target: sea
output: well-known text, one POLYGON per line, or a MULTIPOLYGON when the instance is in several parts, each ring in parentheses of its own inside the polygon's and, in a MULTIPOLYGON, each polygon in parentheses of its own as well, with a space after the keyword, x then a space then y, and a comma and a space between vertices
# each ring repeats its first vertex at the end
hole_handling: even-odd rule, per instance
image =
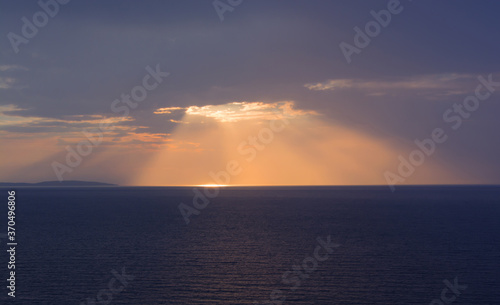
POLYGON ((121 304, 139 305, 160 304, 384 304, 476 304, 487 305, 500 304, 500 186, 400 186, 393 192, 387 187, 226 187, 215 189, 184 187, 30 187, 0 188, 2 199, 0 241, 5 249, 0 256, 0 272, 3 278, 0 304, 48 304, 52 305, 121 304), (11 290, 9 263, 12 259, 8 237, 8 190, 15 190, 15 281, 15 297, 7 295, 11 290))

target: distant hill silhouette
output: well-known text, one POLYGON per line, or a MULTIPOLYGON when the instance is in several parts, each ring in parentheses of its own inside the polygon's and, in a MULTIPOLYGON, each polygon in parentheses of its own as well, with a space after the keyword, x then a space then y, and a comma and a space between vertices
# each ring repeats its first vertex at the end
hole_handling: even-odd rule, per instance
POLYGON ((37 183, 18 183, 4 182, 0 182, 0 187, 11 186, 38 186, 42 187, 47 186, 47 187, 60 186, 117 186, 116 184, 102 183, 101 182, 83 181, 70 180, 68 181, 45 181, 37 183))

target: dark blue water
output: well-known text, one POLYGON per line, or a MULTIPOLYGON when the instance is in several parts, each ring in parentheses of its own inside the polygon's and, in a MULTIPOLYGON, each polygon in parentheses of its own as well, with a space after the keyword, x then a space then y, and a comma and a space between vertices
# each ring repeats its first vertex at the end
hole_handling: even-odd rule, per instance
MULTIPOLYGON (((393 194, 386 188, 226 188, 186 225, 178 209, 181 202, 191 205, 193 194, 190 188, 16 188, 17 211, 16 300, 7 297, 7 253, 3 252, 0 268, 4 281, 0 303, 5 304, 100 304, 121 304, 258 304, 400 304, 439 304, 442 292, 454 304, 500 304, 500 187, 401 187, 393 194), (331 254, 320 245, 321 262, 313 257, 319 238, 325 240, 327 236, 339 247, 330 248, 331 254), (453 284, 456 278, 461 287, 456 294, 446 286, 445 279, 453 284)), ((4 197, 0 233, 6 233, 7 201, 6 189, 0 189, 4 197)))

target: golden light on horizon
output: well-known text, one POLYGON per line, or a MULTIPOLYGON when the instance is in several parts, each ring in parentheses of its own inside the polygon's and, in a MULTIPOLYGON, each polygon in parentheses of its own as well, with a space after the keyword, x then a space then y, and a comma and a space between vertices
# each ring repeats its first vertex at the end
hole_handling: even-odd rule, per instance
MULTIPOLYGON (((236 102, 223 105, 181 108, 177 107, 164 108, 156 114, 163 117, 168 123, 175 114, 180 123, 170 133, 148 133, 138 132, 132 127, 119 125, 116 129, 125 135, 115 138, 113 131, 103 134, 103 143, 95 148, 78 168, 64 177, 70 180, 111 181, 121 185, 140 186, 190 186, 213 187, 249 186, 312 185, 382 185, 386 183, 383 174, 388 168, 395 168, 397 156, 406 154, 414 147, 396 146, 391 139, 381 138, 339 123, 326 120, 319 114, 313 111, 298 109, 292 101, 270 102, 236 102), (179 111, 184 111, 182 118, 178 118, 179 111)), ((2 149, 6 155, 16 156, 11 162, 2 164, 0 172, 11 179, 41 181, 54 176, 51 167, 46 165, 55 160, 64 160, 66 153, 65 147, 86 139, 82 133, 69 132, 59 135, 41 134, 27 142, 15 135, 5 138, 2 149), (41 148, 35 151, 29 148, 34 143, 41 148), (22 166, 28 169, 23 171, 17 170, 22 166)), ((412 177, 411 184, 425 183, 429 184, 445 181, 452 183, 471 183, 466 181, 443 161, 435 158, 428 160, 412 177)))
MULTIPOLYGON (((172 144, 157 152, 129 184, 158 186, 175 185, 213 187, 245 185, 262 186, 285 185, 380 185, 386 183, 382 174, 399 154, 405 153, 403 148, 392 146, 389 142, 347 127, 325 121, 316 113, 305 110, 295 109, 294 103, 288 101, 275 103, 232 103, 216 106, 190 107, 191 111, 186 111, 181 122, 172 133, 172 144)), ((430 176, 439 179, 454 179, 453 175, 443 167, 429 161, 429 165, 414 175, 415 181, 423 180, 428 181, 430 176)))

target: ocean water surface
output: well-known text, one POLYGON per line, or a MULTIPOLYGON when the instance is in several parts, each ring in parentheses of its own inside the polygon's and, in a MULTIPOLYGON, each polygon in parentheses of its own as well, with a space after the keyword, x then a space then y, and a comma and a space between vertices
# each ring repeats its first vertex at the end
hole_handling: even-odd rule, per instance
MULTIPOLYGON (((186 224, 178 208, 180 202, 192 206, 193 188, 85 187, 74 188, 16 187, 16 235, 18 244, 16 254, 16 299, 12 300, 7 297, 6 281, 0 301, 6 304, 269 304, 448 304, 441 299, 443 295, 452 304, 500 304, 500 187, 490 186, 435 187, 400 187, 392 194, 387 187, 309 187, 225 188, 186 224), (324 246, 330 236, 330 246, 324 246)), ((1 223, 6 230, 7 206, 7 188, 2 188, 5 197, 1 223)), ((8 255, 4 250, 1 271, 6 279, 8 255)))

